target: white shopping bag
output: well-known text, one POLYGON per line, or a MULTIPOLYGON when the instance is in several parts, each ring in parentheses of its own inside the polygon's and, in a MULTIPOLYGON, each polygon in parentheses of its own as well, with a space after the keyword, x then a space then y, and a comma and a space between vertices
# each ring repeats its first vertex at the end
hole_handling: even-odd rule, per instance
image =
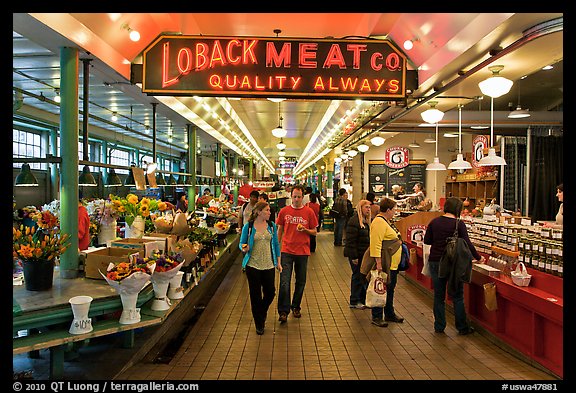
POLYGON ((376 270, 371 270, 370 272, 371 276, 366 295, 366 300, 365 305, 370 308, 375 307, 383 307, 386 303, 386 284, 387 274, 384 272, 377 273, 379 272, 376 270))

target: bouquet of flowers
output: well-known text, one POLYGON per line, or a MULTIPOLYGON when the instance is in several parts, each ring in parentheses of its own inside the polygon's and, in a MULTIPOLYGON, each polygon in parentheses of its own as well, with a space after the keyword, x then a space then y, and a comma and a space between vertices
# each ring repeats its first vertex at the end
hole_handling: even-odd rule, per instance
POLYGON ((209 206, 210 201, 214 198, 213 197, 209 195, 205 195, 198 198, 196 202, 196 207, 200 209, 204 208, 208 208, 209 206))
POLYGON ((70 236, 67 234, 62 234, 58 229, 48 230, 37 230, 36 227, 29 227, 21 224, 19 228, 13 227, 13 258, 16 260, 31 262, 43 260, 53 261, 65 252, 70 245, 70 236))
POLYGON ((153 223, 156 231, 160 233, 170 233, 173 227, 174 217, 171 213, 161 215, 153 217, 153 223))
POLYGON ((155 299, 151 306, 152 310, 160 311, 168 309, 171 303, 167 296, 167 292, 170 280, 179 272, 184 262, 181 254, 176 254, 169 256, 165 254, 153 253, 150 257, 144 258, 141 260, 146 263, 153 263, 155 266, 151 279, 155 294, 155 299))
POLYGON ((129 226, 133 223, 136 216, 140 216, 147 218, 150 216, 151 212, 158 211, 165 211, 167 207, 166 203, 156 199, 152 199, 144 197, 139 200, 138 196, 132 194, 128 194, 125 199, 111 194, 109 196, 115 210, 121 215, 125 217, 126 222, 129 226))
POLYGON ((33 221, 32 216, 34 216, 38 211, 38 209, 34 206, 30 205, 13 211, 13 221, 17 224, 22 223, 27 224, 27 225, 31 223, 36 224, 31 221, 33 221))
POLYGON ((101 271, 100 273, 112 288, 113 287, 120 296, 122 301, 123 311, 120 317, 119 323, 124 324, 131 324, 139 322, 141 318, 140 313, 140 309, 136 307, 137 305, 138 294, 151 279, 151 275, 155 268, 154 264, 150 265, 144 263, 140 263, 136 257, 130 256, 129 262, 121 262, 117 264, 110 263, 105 276, 101 271))
POLYGON ((222 235, 222 234, 226 234, 230 228, 230 223, 227 223, 226 220, 220 220, 214 224, 214 227, 216 231, 216 233, 222 235))
POLYGON ((44 204, 41 208, 42 211, 50 211, 55 217, 59 219, 60 211, 60 200, 54 200, 48 204, 44 204))
POLYGON ((171 251, 175 253, 179 253, 183 258, 184 262, 186 266, 196 259, 198 254, 202 248, 202 243, 195 241, 191 241, 187 238, 175 242, 171 244, 171 251))

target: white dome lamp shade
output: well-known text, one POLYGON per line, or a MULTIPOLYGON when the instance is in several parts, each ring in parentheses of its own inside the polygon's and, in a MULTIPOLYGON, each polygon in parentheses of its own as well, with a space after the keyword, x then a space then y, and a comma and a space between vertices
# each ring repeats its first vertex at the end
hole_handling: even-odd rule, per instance
POLYGON ((354 150, 349 150, 347 153, 349 157, 355 157, 358 153, 358 151, 354 150))
POLYGON ((494 99, 503 95, 510 91, 513 84, 511 80, 499 76, 499 72, 505 67, 503 66, 500 65, 489 67, 489 69, 493 73, 492 77, 479 83, 479 86, 483 94, 485 94, 491 97, 490 122, 491 136, 490 140, 491 146, 489 149, 488 155, 482 158, 478 163, 479 166, 503 166, 507 164, 504 158, 496 155, 493 145, 494 141, 493 125, 494 109, 494 99))
POLYGON ((427 123, 431 124, 435 124, 442 120, 444 113, 434 107, 437 105, 437 101, 431 101, 428 103, 430 106, 430 108, 423 112, 421 114, 422 119, 427 123))
POLYGON ((276 146, 278 149, 279 150, 284 150, 286 148, 286 144, 284 143, 282 137, 280 141, 276 146))
POLYGON ((462 112, 462 105, 458 105, 459 117, 459 151, 456 161, 451 162, 448 166, 448 169, 455 170, 463 170, 472 169, 472 165, 468 162, 463 159, 462 148, 462 140, 461 142, 462 130, 461 128, 462 124, 462 118, 461 120, 462 112))
POLYGON ((369 146, 365 144, 361 144, 357 146, 357 150, 360 152, 364 153, 368 151, 369 150, 369 146))
POLYGON ((371 141, 372 145, 376 146, 380 146, 384 144, 385 140, 385 139, 380 136, 376 136, 371 139, 371 141))
POLYGON ((279 124, 275 129, 272 130, 273 137, 274 136, 278 138, 282 138, 286 136, 287 135, 287 131, 286 130, 282 128, 282 121, 283 119, 281 115, 281 100, 278 104, 279 124))
POLYGON ((520 103, 520 87, 521 83, 519 83, 518 86, 518 104, 515 110, 511 112, 508 114, 508 118, 516 119, 530 117, 531 115, 527 109, 522 109, 520 103))

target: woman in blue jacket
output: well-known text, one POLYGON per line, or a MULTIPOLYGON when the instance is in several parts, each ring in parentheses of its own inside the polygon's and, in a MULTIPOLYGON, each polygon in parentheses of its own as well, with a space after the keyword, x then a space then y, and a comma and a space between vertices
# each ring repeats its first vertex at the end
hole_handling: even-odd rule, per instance
POLYGON ((281 272, 282 268, 280 262, 280 246, 275 223, 269 220, 271 213, 270 207, 268 203, 260 201, 254 207, 248 222, 244 224, 240 238, 239 247, 245 255, 241 266, 245 270, 248 283, 253 317, 258 335, 263 335, 268 309, 275 296, 275 267, 281 272))

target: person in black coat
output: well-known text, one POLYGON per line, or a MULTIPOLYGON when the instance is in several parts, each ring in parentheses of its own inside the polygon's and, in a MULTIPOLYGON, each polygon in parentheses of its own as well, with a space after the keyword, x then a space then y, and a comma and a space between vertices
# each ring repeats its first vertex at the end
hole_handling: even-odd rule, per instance
POLYGON ((348 258, 352 272, 351 281, 350 308, 361 309, 366 309, 365 303, 367 284, 366 277, 360 272, 360 268, 363 256, 366 250, 370 245, 371 202, 367 200, 360 200, 356 208, 356 213, 348 221, 346 227, 346 238, 344 252, 344 256, 348 258))

